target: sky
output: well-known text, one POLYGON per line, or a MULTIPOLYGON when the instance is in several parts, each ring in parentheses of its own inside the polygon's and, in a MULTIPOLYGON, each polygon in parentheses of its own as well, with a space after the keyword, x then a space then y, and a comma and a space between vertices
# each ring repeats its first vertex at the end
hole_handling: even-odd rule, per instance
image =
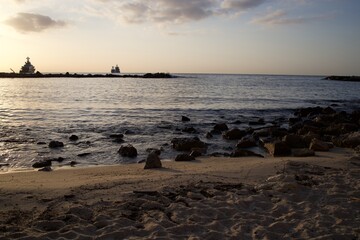
POLYGON ((360 0, 132 0, 0 0, 0 72, 10 72, 10 67, 17 73, 28 57, 37 70, 41 72, 109 72, 112 66, 118 64, 122 72, 133 73, 158 72, 181 73, 275 74, 316 75, 360 75, 360 0))

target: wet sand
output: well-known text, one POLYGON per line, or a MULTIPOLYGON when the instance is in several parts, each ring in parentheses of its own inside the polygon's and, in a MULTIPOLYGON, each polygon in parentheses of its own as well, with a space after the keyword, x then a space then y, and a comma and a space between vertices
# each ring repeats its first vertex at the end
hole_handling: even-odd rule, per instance
POLYGON ((163 169, 143 170, 144 164, 135 164, 101 167, 60 169, 50 172, 18 172, 0 175, 0 239, 60 239, 244 239, 356 239, 360 237, 360 160, 350 149, 336 148, 328 152, 317 152, 316 156, 307 158, 279 157, 258 158, 254 157, 238 158, 200 158, 191 162, 181 162, 163 161, 163 169))

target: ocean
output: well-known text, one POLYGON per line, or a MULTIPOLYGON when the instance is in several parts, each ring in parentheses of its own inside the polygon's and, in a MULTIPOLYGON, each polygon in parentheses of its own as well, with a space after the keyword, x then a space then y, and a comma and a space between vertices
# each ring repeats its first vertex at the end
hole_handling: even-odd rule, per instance
POLYGON ((135 163, 146 158, 148 148, 162 149, 161 159, 172 160, 178 153, 171 148, 171 140, 176 137, 196 136, 209 144, 208 154, 216 152, 230 152, 234 147, 237 141, 225 141, 219 136, 206 140, 205 135, 217 123, 226 123, 229 127, 248 128, 249 122, 256 121, 260 118, 264 119, 264 126, 276 123, 286 126, 286 121, 298 107, 331 106, 338 110, 360 109, 360 84, 356 82, 346 82, 323 80, 323 76, 232 75, 210 74, 175 74, 178 78, 164 79, 117 78, 100 78, 76 79, 72 78, 0 79, 0 165, 8 165, 0 168, 2 172, 17 170, 31 169, 32 164, 39 161, 61 157, 65 160, 60 163, 54 163, 55 167, 68 166, 71 161, 77 162, 79 167, 85 166, 135 163), (138 149, 139 156, 133 159, 121 157, 117 152, 121 145, 131 144, 138 149), (58 149, 50 149, 47 144, 52 140, 62 141, 65 147, 58 149), (124 143, 116 143, 110 135, 124 133, 124 143), (74 142, 68 139, 74 133, 80 139, 74 142), (190 118, 190 122, 181 122, 182 115, 190 118), (196 130, 190 133, 184 129, 194 128, 196 130))

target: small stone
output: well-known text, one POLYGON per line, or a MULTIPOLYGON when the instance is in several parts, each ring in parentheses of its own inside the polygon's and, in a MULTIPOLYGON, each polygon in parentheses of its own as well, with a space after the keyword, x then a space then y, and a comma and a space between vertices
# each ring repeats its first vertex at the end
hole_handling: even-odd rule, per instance
POLYGON ((76 155, 79 157, 84 157, 89 155, 92 153, 81 153, 76 155))
POLYGON ((225 131, 229 129, 228 126, 224 123, 218 123, 220 124, 216 124, 213 129, 219 131, 225 131))
POLYGON ((182 120, 183 122, 187 122, 190 121, 190 118, 186 117, 187 116, 182 116, 182 120))
POLYGON ((227 139, 228 140, 237 140, 242 138, 247 134, 246 131, 238 129, 239 128, 235 128, 233 129, 228 131, 223 134, 223 138, 227 139))
POLYGON ((57 141, 51 141, 49 144, 49 148, 57 148, 64 147, 64 146, 63 142, 57 141))
POLYGON ((52 165, 52 161, 50 160, 47 160, 43 161, 37 162, 32 165, 33 168, 40 168, 47 167, 52 165))
POLYGON ((119 150, 118 151, 119 154, 124 157, 128 157, 133 158, 137 156, 137 149, 130 144, 126 145, 128 146, 121 146, 119 150))
POLYGON ((76 141, 80 138, 76 135, 71 135, 69 138, 70 141, 76 141))

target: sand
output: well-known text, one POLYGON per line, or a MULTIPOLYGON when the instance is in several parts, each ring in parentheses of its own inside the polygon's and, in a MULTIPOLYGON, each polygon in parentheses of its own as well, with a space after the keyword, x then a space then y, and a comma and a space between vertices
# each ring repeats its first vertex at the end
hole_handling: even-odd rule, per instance
POLYGON ((99 167, 58 169, 51 172, 14 172, 0 175, 0 239, 360 239, 360 158, 354 155, 353 150, 336 148, 328 152, 317 152, 315 157, 303 158, 286 157, 282 158, 259 158, 255 157, 237 158, 200 158, 192 162, 181 162, 163 161, 163 169, 143 170, 144 164, 134 164, 99 167))

